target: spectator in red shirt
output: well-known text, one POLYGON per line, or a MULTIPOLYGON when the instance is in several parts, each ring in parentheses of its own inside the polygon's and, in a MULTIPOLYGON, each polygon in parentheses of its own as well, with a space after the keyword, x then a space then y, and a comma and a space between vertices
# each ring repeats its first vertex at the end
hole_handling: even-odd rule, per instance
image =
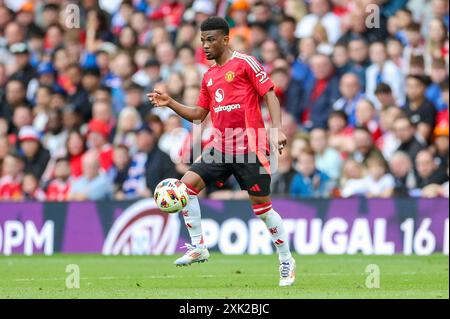
POLYGON ((71 175, 72 177, 76 178, 82 175, 82 165, 81 161, 82 157, 86 150, 85 140, 82 134, 79 131, 75 130, 69 133, 66 146, 67 150, 67 155, 69 159, 71 175))
POLYGON ((449 126, 449 85, 448 80, 446 80, 440 85, 441 89, 441 95, 443 102, 444 103, 445 103, 447 107, 443 110, 439 112, 438 112, 436 120, 436 128, 444 126, 449 126))
POLYGON ((106 172, 112 167, 113 163, 113 150, 112 146, 108 143, 108 139, 110 132, 109 128, 107 124, 101 121, 93 119, 89 122, 88 126, 88 130, 87 139, 88 147, 97 151, 99 155, 99 159, 101 168, 106 172))
POLYGON ((12 154, 10 153, 4 158, 2 170, 3 168, 2 176, 0 179, 0 200, 19 200, 23 197, 21 189, 21 181, 22 183, 24 165, 23 160, 16 154, 12 154))
POLYGON ((51 180, 47 187, 46 192, 47 200, 52 201, 63 201, 67 200, 70 187, 70 181, 71 169, 69 159, 65 157, 57 159, 55 164, 54 175, 54 179, 51 180))

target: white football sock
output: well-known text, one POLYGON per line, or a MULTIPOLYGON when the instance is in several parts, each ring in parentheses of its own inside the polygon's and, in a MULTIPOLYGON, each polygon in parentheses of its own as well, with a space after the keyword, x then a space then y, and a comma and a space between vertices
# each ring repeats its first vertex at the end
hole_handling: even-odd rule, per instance
POLYGON ((182 214, 191 239, 192 245, 202 245, 203 241, 201 221, 201 212, 199 203, 197 195, 192 193, 195 193, 189 189, 189 201, 186 207, 181 211, 181 215, 182 214))
POLYGON ((266 204, 253 205, 253 209, 255 213, 266 225, 272 237, 272 241, 277 248, 278 253, 280 262, 286 261, 292 258, 289 245, 289 239, 284 227, 282 218, 272 207, 271 203, 264 203, 266 204))

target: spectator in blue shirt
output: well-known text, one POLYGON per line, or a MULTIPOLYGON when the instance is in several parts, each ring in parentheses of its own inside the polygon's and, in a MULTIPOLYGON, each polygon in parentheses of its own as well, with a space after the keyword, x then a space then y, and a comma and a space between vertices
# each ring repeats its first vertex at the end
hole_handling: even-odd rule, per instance
POLYGON ((447 72, 447 68, 445 60, 441 59, 435 59, 432 63, 430 76, 432 82, 427 88, 425 94, 426 98, 434 104, 438 111, 442 111, 446 109, 446 105, 444 99, 443 101, 441 91, 440 84, 448 79, 447 72))
POLYGON ((300 153, 296 166, 297 172, 293 178, 290 189, 290 193, 292 197, 325 197, 329 196, 333 186, 330 179, 327 175, 316 168, 315 161, 315 155, 313 151, 308 148, 300 153))

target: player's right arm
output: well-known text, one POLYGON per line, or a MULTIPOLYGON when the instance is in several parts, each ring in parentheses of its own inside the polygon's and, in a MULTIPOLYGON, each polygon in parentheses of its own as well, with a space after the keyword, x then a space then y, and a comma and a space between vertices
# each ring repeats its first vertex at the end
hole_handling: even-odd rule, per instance
POLYGON ((155 90, 152 92, 147 94, 147 96, 154 105, 158 107, 162 106, 166 106, 170 108, 183 118, 191 122, 196 121, 203 121, 206 117, 209 111, 208 109, 202 107, 196 106, 188 106, 180 103, 175 100, 167 94, 155 90))

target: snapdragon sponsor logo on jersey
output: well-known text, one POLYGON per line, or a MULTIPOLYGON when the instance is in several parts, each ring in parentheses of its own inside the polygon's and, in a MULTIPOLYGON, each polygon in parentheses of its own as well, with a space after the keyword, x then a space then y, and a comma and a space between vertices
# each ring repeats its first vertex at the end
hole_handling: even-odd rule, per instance
POLYGON ((180 222, 177 214, 172 214, 162 213, 157 207, 153 199, 144 199, 134 204, 128 208, 117 218, 109 232, 103 246, 103 254, 108 255, 116 255, 120 254, 129 255, 173 254, 175 251, 180 229, 180 222))
POLYGON ((215 114, 223 111, 229 112, 238 109, 240 109, 240 104, 230 104, 232 105, 227 105, 223 106, 219 105, 220 106, 214 107, 215 114))
MULTIPOLYGON (((220 105, 214 108, 215 113, 218 113, 223 111, 230 112, 237 109, 240 109, 240 104, 233 104, 229 105, 223 105, 225 106, 220 105)), ((221 103, 225 98, 225 94, 223 90, 223 89, 218 88, 215 92, 215 100, 217 103, 221 103)))

